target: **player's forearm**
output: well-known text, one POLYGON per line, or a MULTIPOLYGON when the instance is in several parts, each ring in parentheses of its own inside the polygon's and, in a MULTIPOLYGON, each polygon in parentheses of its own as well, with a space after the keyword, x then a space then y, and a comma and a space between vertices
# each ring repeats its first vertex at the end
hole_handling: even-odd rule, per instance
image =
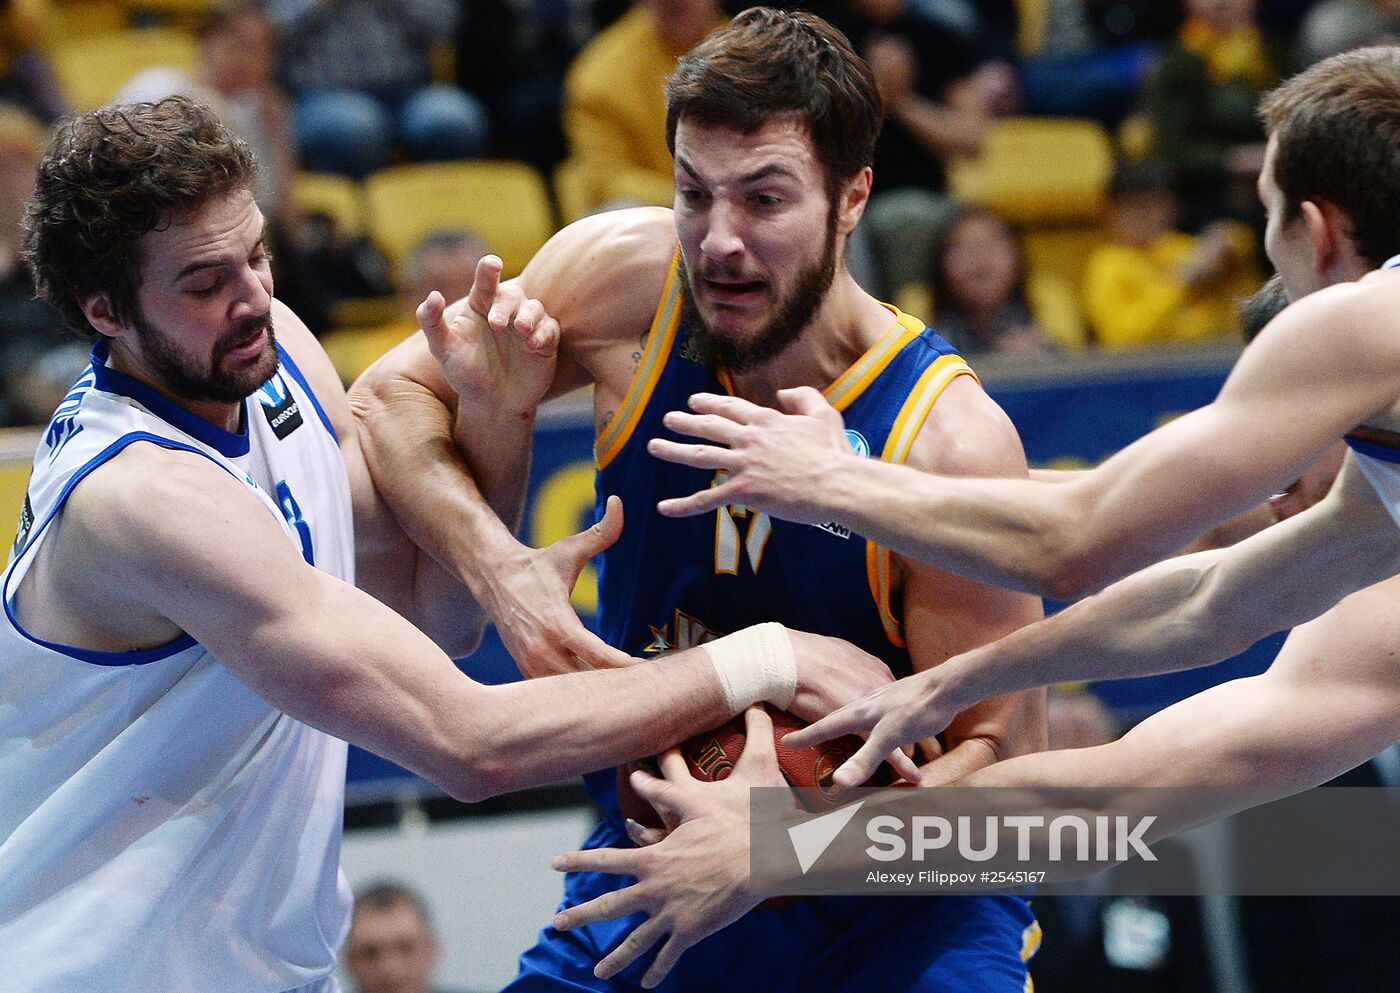
POLYGON ((1045 716, 1045 690, 1034 689, 981 701, 959 714, 942 735, 948 748, 942 756, 924 766, 925 778, 922 785, 931 786, 946 784, 993 764, 1020 755, 1041 751, 1047 747, 1045 716))
POLYGON ((518 531, 524 510, 531 461, 535 412, 501 412, 500 416, 489 417, 460 404, 453 425, 453 440, 465 463, 466 472, 489 507, 512 534, 518 531))
POLYGON ((1256 640, 1249 630, 1224 624, 1219 616, 1208 627, 1199 622, 1211 620, 1204 601, 1209 599, 1210 552, 1158 564, 1049 618, 950 660, 941 669, 955 701, 972 701, 1042 685, 1102 678, 1126 678, 1196 667, 1228 657, 1256 640))
MULTIPOLYGON (((418 547, 426 551, 449 573, 465 583, 483 604, 489 604, 488 576, 493 568, 520 548, 512 532, 476 481, 457 445, 454 415, 425 385, 375 369, 358 383, 351 391, 352 406, 362 425, 363 448, 376 486, 401 528, 418 547)), ((509 515, 518 513, 523 496, 524 474, 513 477, 503 471, 492 483, 495 499, 509 515)))
POLYGON ((701 648, 623 669, 575 673, 485 688, 483 705, 462 727, 477 743, 472 764, 477 776, 472 796, 488 795, 548 782, 659 753, 674 742, 719 725, 733 716, 712 663, 701 648))
POLYGON ((1088 585, 1089 568, 1076 549, 1082 544, 1080 530, 1089 526, 1069 484, 1013 479, 975 479, 936 476, 904 466, 853 456, 839 460, 824 489, 810 498, 825 503, 835 519, 897 553, 979 581, 1016 590, 1068 598, 1088 585))

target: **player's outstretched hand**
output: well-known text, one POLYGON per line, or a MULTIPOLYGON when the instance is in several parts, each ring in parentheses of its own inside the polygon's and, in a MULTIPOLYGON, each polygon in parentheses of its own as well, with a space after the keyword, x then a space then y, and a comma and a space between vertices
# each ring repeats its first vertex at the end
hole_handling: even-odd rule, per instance
POLYGON ((532 416, 545 396, 555 374, 560 327, 538 300, 529 298, 515 282, 501 283, 502 262, 498 256, 487 255, 478 263, 472 288, 455 317, 448 321, 446 300, 435 290, 417 308, 417 318, 431 351, 463 404, 493 416, 532 416))
POLYGON ((589 561, 612 545, 623 531, 623 508, 621 498, 611 496, 602 520, 579 534, 568 536, 540 550, 521 546, 518 556, 490 571, 487 609, 505 646, 524 675, 531 678, 594 668, 610 668, 630 665, 637 660, 608 645, 584 626, 570 603, 570 595, 578 577, 589 561))
POLYGON ((953 700, 936 667, 880 687, 862 699, 841 708, 822 719, 787 736, 784 740, 794 748, 804 748, 848 734, 857 734, 867 738, 861 748, 834 773, 833 782, 840 788, 858 787, 872 776, 882 760, 901 748, 932 737, 941 732, 969 703, 953 700))
POLYGON ((841 416, 818 391, 807 386, 778 391, 779 411, 735 397, 700 393, 690 397, 691 412, 673 411, 666 414, 663 422, 671 430, 715 444, 686 444, 659 438, 649 441, 648 450, 653 456, 681 465, 727 472, 729 478, 715 487, 687 496, 661 501, 657 507, 663 515, 679 517, 702 514, 728 504, 743 505, 786 520, 817 525, 833 520, 820 501, 825 478, 835 460, 852 455, 841 416))
POLYGON ((637 770, 630 780, 640 796, 652 805, 673 828, 662 841, 644 848, 576 851, 557 856, 552 865, 559 871, 593 871, 638 877, 635 884, 556 914, 554 925, 560 931, 643 912, 649 916, 621 944, 595 967, 595 975, 606 980, 616 975, 656 945, 665 941, 641 981, 645 988, 655 988, 689 947, 741 917, 760 902, 749 893, 749 788, 784 785, 773 742, 772 721, 761 707, 746 711, 746 746, 727 779, 704 783, 692 777, 677 750, 661 756, 662 779, 637 770))
MULTIPOLYGON (((795 655, 798 671, 798 689, 788 709, 802 719, 821 723, 820 719, 838 713, 895 684, 893 674, 883 661, 842 639, 789 629, 788 633, 795 655)), ((870 774, 882 759, 888 761, 905 780, 917 784, 920 780, 920 771, 916 763, 897 745, 876 759, 870 774)), ((836 735, 824 735, 812 740, 821 741, 836 735)), ((860 785, 868 775, 851 784, 860 785)), ((811 729, 803 729, 802 734, 809 734, 811 729)), ((790 733, 785 740, 795 740, 790 733)))

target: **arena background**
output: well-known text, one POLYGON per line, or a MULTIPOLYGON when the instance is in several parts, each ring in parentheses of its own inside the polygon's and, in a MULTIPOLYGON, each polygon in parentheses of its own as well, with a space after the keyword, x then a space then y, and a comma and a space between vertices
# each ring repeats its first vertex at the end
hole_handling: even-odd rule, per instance
MULTIPOLYGON (((27 274, 15 263, 19 209, 54 118, 109 102, 185 92, 208 100, 253 142, 268 174, 259 201, 272 223, 278 291, 318 334, 347 382, 413 328, 412 306, 426 285, 451 292, 482 248, 502 254, 509 276, 563 223, 618 203, 667 202, 665 153, 653 118, 644 155, 663 185, 607 186, 630 171, 580 153, 608 144, 615 123, 572 110, 586 66, 621 115, 656 99, 666 60, 639 35, 588 64, 583 53, 615 27, 696 7, 693 0, 583 0, 275 0, 227 7, 221 0, 12 0, 0 6, 0 426, 0 529, 14 527, 41 425, 86 358, 32 303, 27 274), (435 92, 438 131, 409 128, 375 147, 373 122, 343 117, 317 132, 300 98, 315 85, 312 72, 435 92), (314 43, 336 27, 325 12, 354 9, 376 33, 350 57, 325 57, 314 43)), ((1233 171, 1224 168, 1214 127, 1228 108, 1249 132, 1253 98, 1279 77, 1345 45, 1400 37, 1395 0, 831 0, 800 5, 828 15, 895 8, 921 68, 959 65, 983 96, 975 146, 930 163, 931 182, 895 201, 860 250, 871 287, 920 317, 933 316, 922 242, 905 242, 911 208, 946 218, 955 206, 990 210, 1013 235, 1025 303, 1041 336, 1022 352, 971 357, 986 387, 1016 423, 1033 466, 1088 467, 1160 424, 1213 399, 1239 350, 1234 305, 1264 277, 1249 167, 1259 134, 1237 134, 1233 171), (1240 266, 1218 282, 1214 324, 1198 312, 1151 330, 1117 320, 1138 313, 1117 283, 1090 292, 1089 259, 1112 236, 1110 183, 1122 164, 1158 159, 1180 170, 1225 169, 1179 186, 1182 230, 1156 245, 1179 261, 1211 239, 1240 266), (1222 11, 1243 19, 1217 51, 1199 26, 1222 11), (1005 66, 1020 92, 1008 101, 1005 66)), ((438 985, 462 991, 499 989, 556 904, 560 887, 547 859, 582 840, 593 816, 579 786, 567 782, 467 807, 379 757, 351 749, 343 863, 353 884, 393 877, 422 891, 436 916, 443 953, 438 985)), ((1394 945, 1395 900, 1354 907, 1321 900, 1249 927, 1245 901, 1210 897, 1186 906, 1119 905, 1099 951, 1118 968, 1113 979, 1036 980, 1042 993, 1082 990, 1251 991, 1395 989, 1394 973, 1371 985, 1358 965, 1379 944, 1353 925, 1359 912, 1394 945)), ((590 399, 573 395, 540 415, 522 540, 540 546, 592 523, 590 399)), ((1067 689, 1105 702, 1120 728, 1207 685, 1267 667, 1282 635, 1210 670, 1067 689)), ((459 665, 483 682, 519 678, 513 663, 490 632, 481 650, 459 665)), ((1219 831, 1198 844, 1197 871, 1222 874, 1236 840, 1219 831)), ((573 594, 580 615, 591 618, 596 602, 591 572, 573 594)), ((876 193, 887 190, 897 172, 877 154, 876 193)), ((1041 964, 1073 928, 1048 926, 1041 964)))

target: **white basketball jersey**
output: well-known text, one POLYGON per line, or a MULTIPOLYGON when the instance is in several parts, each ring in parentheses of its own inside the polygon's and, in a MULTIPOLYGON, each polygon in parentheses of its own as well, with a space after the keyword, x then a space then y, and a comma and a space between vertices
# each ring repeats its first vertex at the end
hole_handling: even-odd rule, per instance
POLYGON ((1400 526, 1400 451, 1376 444, 1359 441, 1349 437, 1346 442, 1351 446, 1353 457, 1364 475, 1372 486, 1398 526, 1400 526))
POLYGON ((42 641, 19 626, 15 591, 72 488, 131 443, 149 443, 199 454, 242 482, 313 565, 353 584, 353 534, 349 483, 332 427, 300 372, 284 350, 275 378, 244 402, 244 430, 231 434, 192 415, 140 382, 109 367, 101 344, 89 369, 58 408, 38 449, 15 549, 3 577, 4 618, 0 622, 0 989, 25 993, 282 993, 328 976, 349 922, 350 894, 339 867, 346 745, 272 708, 188 635, 160 648, 124 653, 91 651, 42 641))

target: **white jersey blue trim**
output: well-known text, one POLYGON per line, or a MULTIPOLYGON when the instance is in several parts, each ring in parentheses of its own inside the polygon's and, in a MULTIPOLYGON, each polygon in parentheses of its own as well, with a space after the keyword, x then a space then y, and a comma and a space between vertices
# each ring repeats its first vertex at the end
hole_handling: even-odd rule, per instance
MULTIPOLYGON (((52 643, 20 625, 15 596, 38 596, 21 582, 76 487, 133 444, 152 444, 201 456, 235 478, 272 516, 309 563, 347 582, 354 582, 353 516, 346 468, 328 417, 285 350, 266 405, 258 393, 244 401, 242 423, 235 433, 202 421, 153 389, 108 365, 106 347, 97 346, 92 363, 55 412, 36 453, 18 540, 0 589, 0 930, 0 986, 31 992, 178 993, 194 990, 282 993, 325 982, 348 928, 351 900, 339 863, 346 745, 274 708, 187 633, 165 645, 131 652, 103 652, 52 643)), ((25 616, 41 615, 44 604, 24 602, 25 616)))

